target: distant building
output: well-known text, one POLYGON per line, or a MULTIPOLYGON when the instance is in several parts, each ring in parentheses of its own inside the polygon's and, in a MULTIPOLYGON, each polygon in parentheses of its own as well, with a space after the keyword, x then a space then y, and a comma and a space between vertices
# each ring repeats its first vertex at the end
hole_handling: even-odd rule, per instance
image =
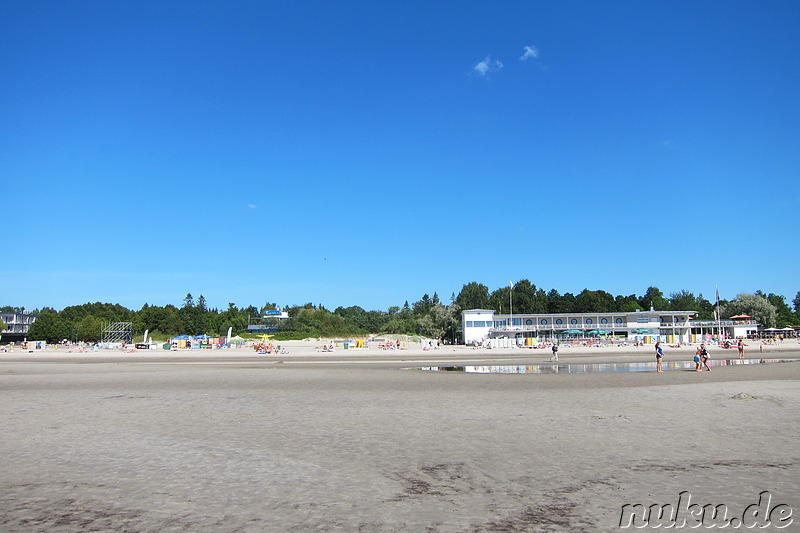
POLYGON ((525 338, 548 339, 588 338, 610 336, 621 337, 633 341, 650 342, 657 338, 668 342, 685 343, 692 342, 692 325, 691 320, 697 313, 693 311, 649 311, 598 313, 515 314, 497 314, 492 310, 475 309, 462 311, 462 323, 463 339, 466 344, 496 338, 516 338, 518 344, 523 344, 525 338))
POLYGON ((23 311, 17 312, 0 312, 0 318, 6 325, 6 329, 0 332, 0 342, 4 343, 15 342, 19 342, 27 340, 27 334, 30 326, 36 320, 37 315, 23 311))
POLYGON ((278 331, 280 323, 290 318, 287 312, 278 309, 265 311, 261 317, 257 317, 251 320, 247 327, 248 332, 255 333, 273 333, 278 331))

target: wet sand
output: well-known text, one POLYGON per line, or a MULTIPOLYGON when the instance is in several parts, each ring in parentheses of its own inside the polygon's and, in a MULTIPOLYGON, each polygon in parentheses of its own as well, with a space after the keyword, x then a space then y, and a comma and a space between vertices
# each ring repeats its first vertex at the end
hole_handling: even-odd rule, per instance
MULTIPOLYGON (((474 350, 466 349, 317 352, 315 343, 287 343, 289 355, 263 357, 244 350, 75 354, 60 352, 0 354, 0 455, 0 531, 254 531, 617 531, 622 504, 676 504, 680 491, 689 491, 696 503, 722 503, 739 513, 763 491, 800 513, 800 363, 714 367, 712 373, 687 371, 566 375, 434 373, 408 369, 433 364, 546 364, 550 352, 542 350, 474 350)), ((560 362, 651 361, 651 348, 562 348, 560 362)), ((764 357, 800 358, 800 345, 768 347, 764 357)), ((690 359, 694 348, 667 349, 667 359, 690 359)), ((714 350, 711 361, 736 355, 735 350, 714 350)), ((750 346, 746 357, 757 356, 757 347, 750 346)))

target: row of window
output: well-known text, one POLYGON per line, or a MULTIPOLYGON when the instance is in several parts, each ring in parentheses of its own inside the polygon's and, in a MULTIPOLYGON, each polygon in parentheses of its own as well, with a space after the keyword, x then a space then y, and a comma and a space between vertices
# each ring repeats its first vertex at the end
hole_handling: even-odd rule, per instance
MULTIPOLYGON (((466 321, 466 327, 504 327, 508 324, 506 320, 500 321, 466 321)), ((523 325, 523 319, 519 318, 512 318, 512 326, 519 326, 523 325)), ((525 319, 524 324, 531 327, 535 322, 531 319, 525 319)), ((592 318, 588 318, 583 322, 588 325, 592 325, 594 323, 592 318)), ((561 318, 555 320, 555 325, 561 325, 565 324, 561 318)), ((540 319, 540 325, 548 325, 548 319, 540 319)), ((579 324, 579 320, 572 318, 569 323, 575 325, 579 324)), ((607 318, 602 318, 599 323, 605 325, 609 323, 607 318)), ((614 320, 616 324, 621 324, 624 322, 620 317, 614 320)))
MULTIPOLYGON (((466 327, 503 327, 507 326, 507 320, 493 321, 466 321, 466 327)), ((512 326, 523 326, 523 318, 512 318, 512 326)), ((573 318, 569 320, 569 325, 578 325, 582 322, 577 318, 573 318)), ((582 323, 590 326, 594 324, 593 318, 586 318, 582 323)), ((524 319, 524 325, 529 326, 534 325, 534 319, 524 319)), ((609 324, 609 318, 601 318, 598 324, 605 325, 609 324)), ((545 326, 549 324, 548 319, 540 319, 538 324, 545 326)), ((564 322, 560 317, 554 321, 554 325, 564 325, 564 322)), ((622 318, 617 318, 613 321, 616 325, 620 325, 624 322, 622 318)), ((636 322, 648 322, 648 319, 644 320, 640 318, 636 322)))

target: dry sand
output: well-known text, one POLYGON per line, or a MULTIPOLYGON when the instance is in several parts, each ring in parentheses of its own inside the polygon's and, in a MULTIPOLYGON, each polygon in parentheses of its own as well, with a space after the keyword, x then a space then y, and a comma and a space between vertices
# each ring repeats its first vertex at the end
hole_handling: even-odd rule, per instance
MULTIPOLYGON (((622 504, 675 504, 681 491, 690 491, 693 502, 723 504, 739 515, 763 491, 800 513, 800 362, 717 367, 711 372, 682 371, 593 374, 474 374, 409 370, 414 367, 441 364, 547 364, 548 350, 437 350, 316 352, 317 343, 288 343, 290 354, 263 358, 246 351, 68 354, 63 352, 0 354, 0 456, 0 532, 167 531, 396 531, 423 532, 536 531, 618 531, 622 504), (741 392, 756 399, 734 399, 741 392)), ((651 347, 561 349, 560 362, 653 361, 651 347)), ((762 354, 750 345, 747 356, 800 358, 800 345, 789 341, 762 354)), ((690 359, 694 348, 667 350, 667 360, 690 359)), ((736 356, 735 351, 712 350, 713 361, 736 356)), ((799 531, 800 516, 784 531, 799 531)))

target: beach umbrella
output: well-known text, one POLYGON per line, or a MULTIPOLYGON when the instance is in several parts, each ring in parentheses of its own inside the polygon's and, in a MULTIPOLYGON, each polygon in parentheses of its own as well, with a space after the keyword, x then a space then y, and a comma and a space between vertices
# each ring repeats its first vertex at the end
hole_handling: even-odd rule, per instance
POLYGON ((569 329, 564 331, 561 333, 568 334, 580 334, 584 332, 582 330, 574 329, 569 329))
POLYGON ((610 332, 607 330, 601 329, 597 329, 588 332, 589 335, 608 335, 610 332))
POLYGON ((653 333, 651 330, 643 328, 641 328, 634 330, 634 333, 639 334, 651 334, 653 333))

